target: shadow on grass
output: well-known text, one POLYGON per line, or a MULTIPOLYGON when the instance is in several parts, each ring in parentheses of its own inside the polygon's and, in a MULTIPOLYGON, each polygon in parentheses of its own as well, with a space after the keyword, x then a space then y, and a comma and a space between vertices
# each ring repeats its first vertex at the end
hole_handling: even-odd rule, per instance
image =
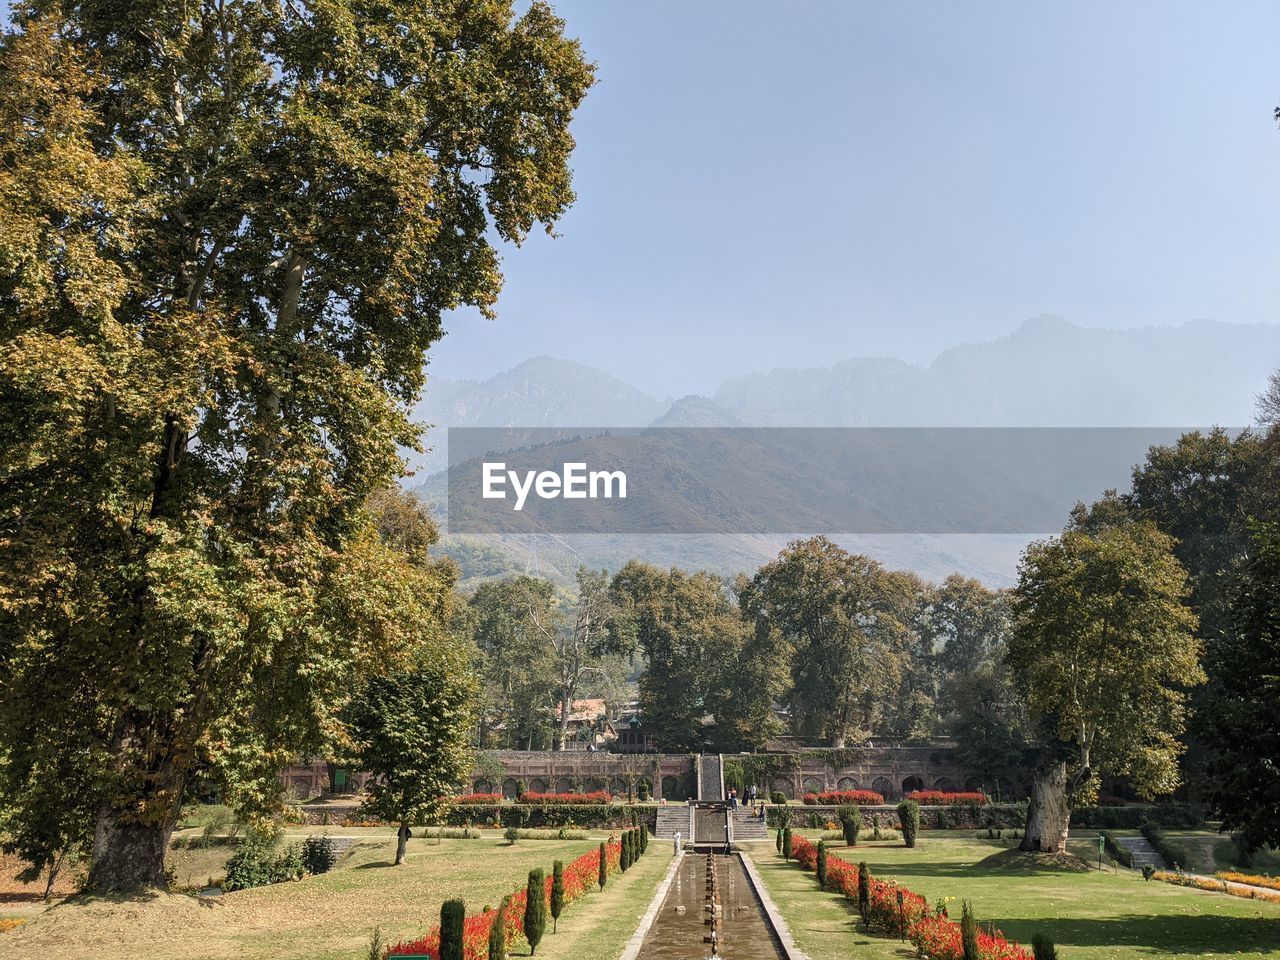
POLYGON ((1044 932, 1060 945, 1089 946, 1122 946, 1143 947, 1167 956, 1201 956, 1205 953, 1225 954, 1280 950, 1280 918, 1241 917, 1189 914, 1185 915, 1134 915, 1119 917, 1086 919, 994 920, 994 924, 1009 938, 1028 944, 1036 932, 1044 932))

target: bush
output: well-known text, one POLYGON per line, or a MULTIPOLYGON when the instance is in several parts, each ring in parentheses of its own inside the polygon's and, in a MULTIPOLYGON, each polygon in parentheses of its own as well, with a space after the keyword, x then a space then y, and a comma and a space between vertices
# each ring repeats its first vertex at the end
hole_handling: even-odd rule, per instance
POLYGON ((463 932, 465 917, 465 908, 463 900, 451 899, 442 904, 440 916, 440 935, 439 960, 463 960, 463 932))
POLYGON ((773 791, 770 795, 770 802, 776 805, 785 805, 787 802, 787 798, 784 792, 778 791, 773 791))
POLYGON ((326 836, 310 836, 304 840, 301 853, 303 862, 306 872, 317 875, 328 872, 334 865, 339 857, 332 839, 326 836))
POLYGON ((827 875, 827 854, 825 842, 821 840, 818 841, 817 848, 815 871, 818 882, 821 887, 825 888, 827 875))
POLYGON ((600 891, 603 891, 606 885, 608 868, 607 859, 607 848, 605 842, 600 842, 598 852, 598 871, 597 880, 600 891))
POLYGON ((985 794, 978 792, 958 792, 934 790, 919 790, 908 793, 906 799, 913 800, 923 805, 938 806, 964 805, 969 806, 982 806, 988 803, 989 799, 985 794))
POLYGON ((648 840, 648 827, 642 824, 638 829, 638 834, 640 841, 640 851, 643 855, 647 850, 648 840))
POLYGON ((1052 940, 1042 933, 1038 933, 1033 936, 1031 943, 1034 957, 1034 960, 1058 960, 1056 948, 1052 940))
POLYGON ((914 848, 920 824, 920 808, 918 803, 911 799, 903 800, 898 806, 897 810, 903 839, 907 848, 914 848))
POLYGON ((301 851, 298 845, 290 845, 277 857, 275 853, 276 835, 253 830, 239 844, 236 851, 226 864, 226 876, 222 889, 229 891, 246 889, 302 877, 304 870, 301 851))
POLYGON ((545 871, 539 867, 529 872, 526 893, 526 904, 523 922, 525 937, 530 946, 530 955, 534 954, 544 932, 547 909, 545 871))
POLYGON ((631 858, 630 831, 624 831, 621 837, 621 848, 619 866, 621 871, 625 873, 629 868, 631 864, 631 858))
POLYGON ((782 835, 782 854, 785 859, 790 860, 792 856, 792 834, 790 826, 783 828, 782 835))
POLYGON ((504 838, 510 845, 514 845, 521 837, 521 831, 514 827, 507 827, 503 834, 504 838))
POLYGON ((776 832, 776 846, 777 852, 781 853, 783 842, 783 828, 779 828, 776 832))
POLYGON ((1101 835, 1104 842, 1104 847, 1109 856, 1115 861, 1128 868, 1133 868, 1133 860, 1131 851, 1126 847, 1118 843, 1111 833, 1103 831, 1101 835))
POLYGON ((838 808, 837 815, 840 823, 844 841, 849 847, 857 844, 859 833, 864 824, 863 818, 859 806, 848 804, 838 808))
POLYGON ((518 794, 516 802, 520 804, 557 805, 603 805, 612 804, 613 796, 607 791, 601 790, 588 793, 539 793, 523 791, 518 794))
POLYGON ((637 796, 640 801, 645 802, 649 800, 651 796, 651 792, 649 784, 647 780, 641 780, 637 787, 637 796))
POLYGON ((884 805, 884 796, 871 790, 843 790, 806 793, 803 797, 803 803, 810 805, 843 805, 848 804, 870 806, 884 805))
POLYGON ((504 798, 501 793, 475 793, 454 797, 452 801, 455 804, 465 805, 486 804, 501 804, 504 798))
POLYGON ((868 864, 863 860, 858 867, 858 910, 868 931, 870 927, 870 899, 872 883, 872 877, 868 864))

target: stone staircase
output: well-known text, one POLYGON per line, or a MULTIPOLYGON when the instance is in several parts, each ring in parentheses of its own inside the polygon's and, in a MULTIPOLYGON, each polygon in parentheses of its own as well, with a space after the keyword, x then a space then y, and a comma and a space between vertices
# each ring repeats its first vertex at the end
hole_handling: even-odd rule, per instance
POLYGON ((1149 865, 1159 869, 1166 869, 1167 865, 1160 855, 1144 836, 1120 836, 1115 838, 1116 842, 1131 853, 1134 869, 1141 870, 1144 866, 1149 865))
POLYGON ((664 806, 660 805, 657 809, 654 836, 659 839, 672 839, 677 832, 685 839, 690 838, 690 809, 687 805, 671 806, 664 806))
POLYGON ((734 843, 768 839, 769 836, 766 823, 758 818, 755 810, 740 807, 732 812, 732 828, 734 843))

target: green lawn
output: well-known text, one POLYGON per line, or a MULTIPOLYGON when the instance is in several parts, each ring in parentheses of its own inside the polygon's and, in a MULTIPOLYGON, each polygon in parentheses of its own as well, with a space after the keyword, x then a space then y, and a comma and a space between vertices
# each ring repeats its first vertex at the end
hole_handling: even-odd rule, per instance
MULTIPOLYGON (((1022 870, 986 870, 973 866, 982 858, 1005 847, 998 842, 977 841, 971 832, 930 832, 911 851, 899 845, 862 844, 853 852, 836 845, 832 851, 851 861, 866 860, 875 875, 899 881, 933 902, 945 896, 969 898, 980 921, 992 921, 1010 938, 1027 944, 1036 931, 1046 932, 1062 949, 1063 960, 1127 960, 1131 958, 1228 958, 1246 960, 1280 957, 1280 906, 1144 880, 1129 871, 1093 870, 1085 874, 1022 870)), ((842 960, 850 956, 867 960, 914 955, 912 950, 894 941, 855 932, 855 914, 841 897, 819 890, 813 875, 782 861, 770 845, 760 843, 754 857, 765 883, 786 918, 799 945, 813 960, 842 960)))
MULTIPOLYGON (((334 872, 297 882, 243 891, 209 901, 176 894, 128 900, 74 899, 34 915, 24 927, 1 936, 0 951, 8 960, 42 960, 53 955, 66 960, 124 960, 142 956, 165 960, 361 960, 375 924, 390 941, 417 936, 438 921, 441 901, 454 897, 465 899, 469 913, 497 904, 503 895, 523 886, 531 867, 550 868, 553 859, 569 860, 597 846, 604 833, 587 840, 522 841, 510 847, 495 832, 477 840, 410 840, 408 865, 391 868, 395 840, 389 831, 333 830, 362 838, 334 872)), ((557 935, 547 935, 538 956, 607 960, 620 952, 648 902, 670 858, 666 847, 658 845, 634 868, 565 910, 557 935)))

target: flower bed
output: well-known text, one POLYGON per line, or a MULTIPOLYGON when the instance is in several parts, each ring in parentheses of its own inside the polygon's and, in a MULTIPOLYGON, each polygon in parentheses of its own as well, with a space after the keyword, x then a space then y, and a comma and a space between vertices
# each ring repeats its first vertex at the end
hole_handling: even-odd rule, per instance
POLYGON ((842 805, 851 804, 863 806, 870 805, 874 806, 883 805, 885 801, 883 795, 869 790, 842 790, 813 793, 806 793, 803 797, 803 802, 807 805, 842 805))
POLYGON ((596 791, 588 793, 537 793, 525 791, 515 802, 522 804, 563 805, 603 805, 611 803, 613 799, 612 795, 606 791, 596 791))
POLYGON ((1232 871, 1219 871, 1216 875, 1219 879, 1236 883, 1268 888, 1280 891, 1280 877, 1248 874, 1232 871))
MULTIPOLYGON (((931 914, 925 897, 893 882, 871 877, 869 885, 868 925, 888 935, 905 935, 925 960, 964 960, 959 925, 946 917, 945 913, 931 914)), ((826 888, 841 894, 855 904, 859 901, 859 867, 827 852, 826 888)), ((1005 939, 999 930, 979 933, 980 960, 1033 960, 1030 951, 1005 939)), ((816 871, 816 846, 802 836, 792 836, 792 856, 803 869, 816 871)))
POLYGON ((503 796, 498 793, 473 793, 453 798, 453 803, 462 805, 479 804, 500 804, 503 800, 503 796))
MULTIPOLYGON (((565 865, 563 873, 564 881, 564 902, 566 906, 583 897, 597 881, 599 867, 599 850, 595 849, 565 865)), ((465 918, 463 928, 464 960, 487 960, 489 935, 497 910, 488 910, 479 914, 465 918)), ((508 948, 523 940, 524 916, 527 904, 527 888, 523 885, 509 895, 505 913, 504 938, 508 948)), ((397 943, 388 949, 387 956, 426 956, 438 960, 440 955, 440 929, 438 924, 424 936, 415 940, 397 943)), ((621 855, 621 843, 616 840, 607 844, 606 856, 609 873, 617 872, 621 855)), ((549 899, 554 878, 548 872, 543 896, 549 899)))
POLYGON ((1207 891, 1223 893, 1233 896, 1280 904, 1280 891, 1273 893, 1266 890, 1258 890, 1239 885, 1241 881, 1228 882, 1220 879, 1190 875, 1185 873, 1157 869, 1152 875, 1153 879, 1179 886, 1184 886, 1207 891))
POLYGON ((983 806, 989 802, 989 798, 981 792, 953 792, 934 790, 918 790, 907 793, 907 799, 913 800, 922 805, 933 806, 943 806, 960 805, 983 806))

